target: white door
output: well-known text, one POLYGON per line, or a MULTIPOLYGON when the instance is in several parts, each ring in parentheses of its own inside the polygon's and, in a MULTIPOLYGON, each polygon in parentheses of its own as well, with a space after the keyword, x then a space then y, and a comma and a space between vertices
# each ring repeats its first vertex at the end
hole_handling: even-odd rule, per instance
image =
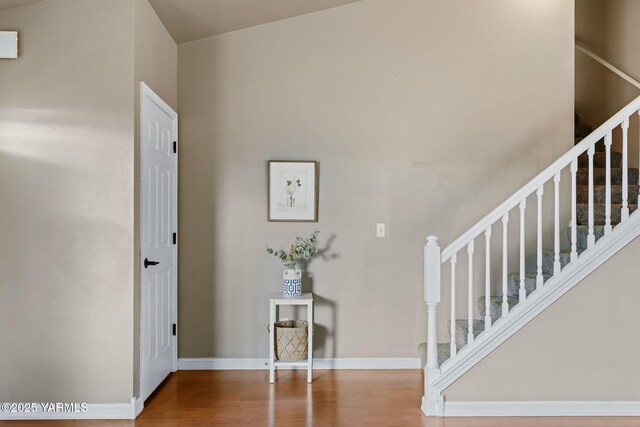
POLYGON ((144 401, 169 374, 177 369, 177 339, 176 335, 177 291, 177 234, 177 176, 177 142, 177 114, 146 85, 141 83, 140 97, 141 193, 141 253, 140 310, 141 330, 140 335, 141 349, 140 353, 141 363, 141 396, 144 401))

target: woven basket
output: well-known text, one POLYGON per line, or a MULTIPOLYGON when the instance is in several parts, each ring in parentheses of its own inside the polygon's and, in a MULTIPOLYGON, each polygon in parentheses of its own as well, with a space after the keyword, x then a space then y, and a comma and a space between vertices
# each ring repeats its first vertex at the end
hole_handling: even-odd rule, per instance
POLYGON ((276 359, 280 361, 297 361, 307 359, 308 353, 308 322, 299 320, 288 320, 286 321, 280 321, 275 323, 275 351, 276 359))

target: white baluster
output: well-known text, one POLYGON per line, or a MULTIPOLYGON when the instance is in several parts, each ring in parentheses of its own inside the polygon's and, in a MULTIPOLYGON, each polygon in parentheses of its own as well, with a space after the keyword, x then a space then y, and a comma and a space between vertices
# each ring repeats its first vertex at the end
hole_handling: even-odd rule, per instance
POLYGON ((570 258, 571 262, 576 261, 578 257, 577 250, 577 231, 576 229, 577 213, 576 214, 577 207, 576 180, 576 175, 578 168, 578 163, 577 159, 572 161, 570 168, 572 183, 571 210, 571 253, 570 258))
POLYGON ((522 303, 526 299, 525 278, 525 217, 526 199, 521 201, 519 205, 520 213, 520 269, 519 271, 520 277, 519 302, 522 303))
POLYGON ((621 221, 622 222, 626 221, 629 217, 628 198, 628 138, 629 118, 626 118, 622 124, 622 134, 623 138, 622 143, 622 198, 621 221))
POLYGON ((543 188, 542 186, 536 191, 537 199, 537 268, 536 285, 536 289, 540 289, 543 285, 542 262, 543 258, 542 257, 542 204, 543 188))
POLYGON ((503 229, 503 247, 502 280, 502 317, 506 316, 509 310, 508 301, 508 251, 507 253, 508 237, 507 233, 508 231, 508 224, 509 216, 508 212, 502 217, 503 229))
POLYGON ((467 342, 468 344, 472 343, 474 339, 473 322, 473 262, 474 244, 474 240, 470 240, 472 241, 468 245, 467 251, 468 253, 468 331, 467 342))
POLYGON ((430 369, 432 374, 439 371, 438 355, 437 350, 437 319, 436 312, 437 306, 440 301, 440 278, 441 254, 437 236, 432 235, 427 237, 427 242, 424 249, 425 267, 424 277, 425 279, 425 300, 428 310, 427 360, 425 376, 430 369))
POLYGON ((594 224, 594 181, 593 160, 593 156, 595 152, 595 148, 593 145, 587 150, 588 156, 588 225, 587 248, 591 248, 595 245, 594 224))
POLYGON ((453 358, 457 354, 456 337, 456 273, 455 271, 457 259, 457 253, 455 253, 450 257, 451 271, 451 322, 450 335, 451 333, 450 342, 450 357, 453 358))
POLYGON ((486 254, 485 261, 485 330, 488 330, 491 326, 490 303, 491 297, 490 274, 490 246, 491 230, 491 226, 485 230, 485 250, 486 254))
POLYGON ((606 162, 605 201, 605 224, 604 231, 605 235, 612 231, 611 218, 611 153, 612 137, 612 133, 610 130, 605 137, 606 162))
POLYGON ((560 234, 559 215, 560 211, 559 192, 559 185, 561 176, 559 171, 554 177, 554 276, 560 273, 561 268, 560 257, 560 234))

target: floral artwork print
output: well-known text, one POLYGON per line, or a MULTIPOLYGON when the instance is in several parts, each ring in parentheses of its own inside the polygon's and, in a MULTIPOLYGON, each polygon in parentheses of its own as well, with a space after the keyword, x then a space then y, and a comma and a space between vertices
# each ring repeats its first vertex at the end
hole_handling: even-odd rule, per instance
POLYGON ((286 180, 285 191, 286 192, 288 196, 287 201, 289 207, 294 207, 295 205, 295 199, 294 195, 297 190, 302 186, 300 178, 295 180, 291 179, 292 180, 286 180))
POLYGON ((268 221, 298 221, 317 222, 317 161, 268 161, 268 221))
POLYGON ((299 212, 305 209, 307 202, 307 182, 308 176, 307 171, 296 168, 292 168, 279 171, 277 175, 277 187, 278 205, 280 210, 288 212, 299 212))

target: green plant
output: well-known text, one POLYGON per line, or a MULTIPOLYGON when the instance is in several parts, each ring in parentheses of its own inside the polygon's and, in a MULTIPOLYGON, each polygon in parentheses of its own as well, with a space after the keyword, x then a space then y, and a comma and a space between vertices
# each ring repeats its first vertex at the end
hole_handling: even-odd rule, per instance
POLYGON ((299 236, 296 237, 296 241, 289 247, 288 251, 280 250, 275 250, 269 247, 266 248, 268 254, 271 254, 277 257, 287 269, 295 269, 298 260, 308 260, 314 257, 319 252, 316 244, 319 231, 315 230, 307 239, 299 236))

